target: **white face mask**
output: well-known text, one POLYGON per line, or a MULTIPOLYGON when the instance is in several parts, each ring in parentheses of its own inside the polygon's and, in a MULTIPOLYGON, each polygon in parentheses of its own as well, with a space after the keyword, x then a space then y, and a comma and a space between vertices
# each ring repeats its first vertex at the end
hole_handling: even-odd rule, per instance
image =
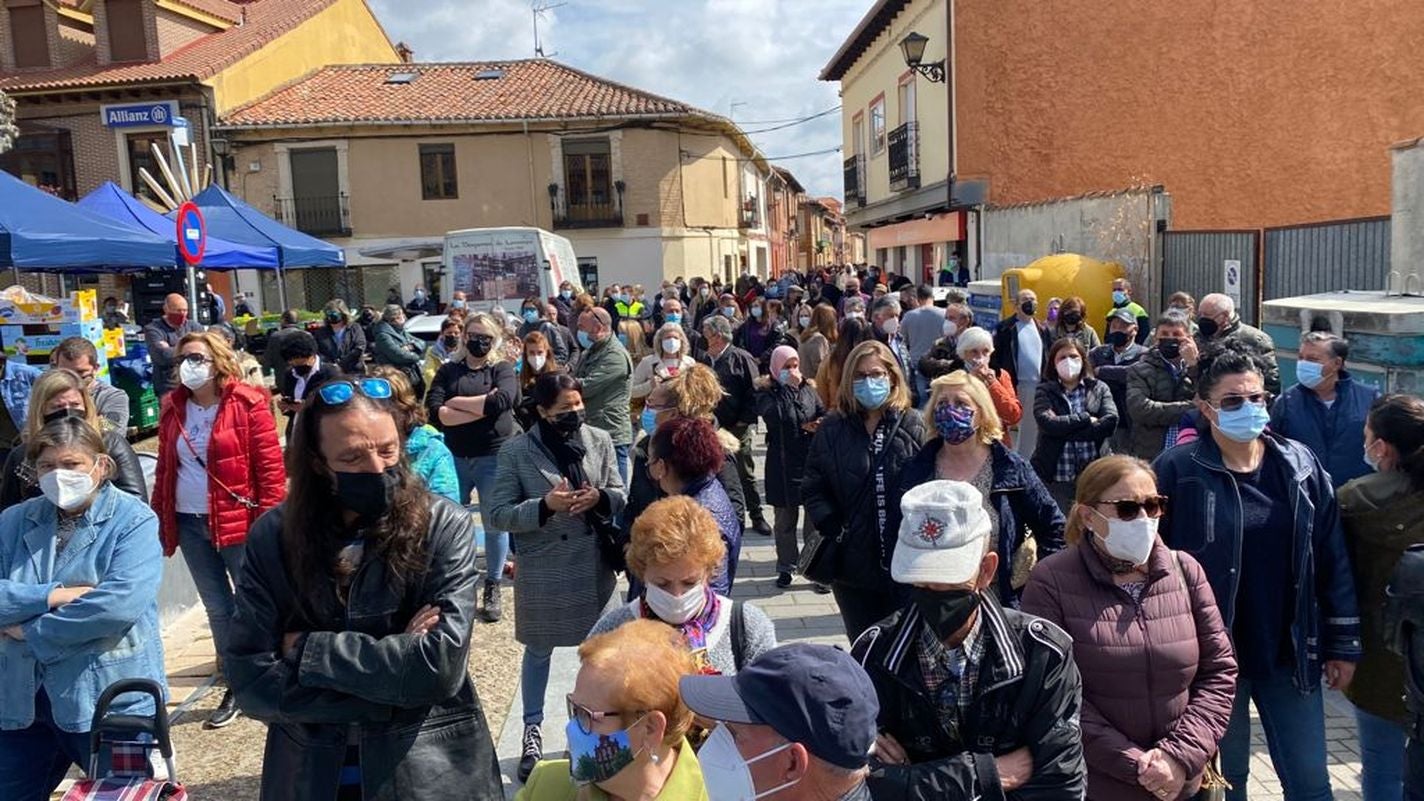
POLYGON ((93 468, 88 473, 65 469, 55 469, 40 477, 38 483, 43 495, 56 506, 65 511, 71 511, 85 504, 94 492, 96 484, 92 476, 93 468))
POLYGON ((194 363, 186 361, 181 362, 179 372, 181 383, 190 390, 195 390, 203 386, 211 380, 212 374, 211 364, 203 363, 194 363))
POLYGON ((528 362, 531 368, 536 372, 540 371, 546 363, 547 358, 544 354, 528 355, 528 362))
POLYGON ((804 329, 810 326, 811 322, 811 317, 807 316, 801 316, 799 320, 800 327, 804 329))
POLYGON ((1082 363, 1081 359, 1075 358, 1067 358, 1058 362, 1056 366, 1057 373, 1061 379, 1066 381, 1076 379, 1080 374, 1082 370, 1082 363))
POLYGON ((681 346, 680 340, 673 338, 669 338, 662 341, 662 350, 668 354, 676 354, 680 352, 681 346))
POLYGON ((957 325, 954 321, 946 319, 942 326, 942 332, 944 337, 953 337, 958 333, 958 329, 957 325))
POLYGON ((898 332, 900 323, 897 318, 892 317, 885 320, 880 324, 880 328, 886 335, 891 336, 895 335, 898 332))
POLYGON ((645 599, 650 609, 664 622, 675 625, 681 625, 691 619, 701 611, 705 600, 705 587, 701 585, 695 586, 682 595, 674 595, 654 585, 648 584, 645 589, 645 599))
POLYGON ((1094 510, 1098 515, 1106 520, 1108 525, 1108 534, 1103 540, 1105 548, 1109 554, 1115 558, 1129 561, 1135 565, 1141 565, 1146 563, 1156 539, 1159 519, 1143 515, 1131 520, 1125 520, 1110 518, 1094 510))
POLYGON ((709 800, 714 801, 752 801, 769 796, 796 785, 800 781, 788 782, 758 794, 750 771, 750 765, 788 749, 791 744, 787 743, 772 749, 750 759, 743 759, 729 730, 724 723, 719 723, 697 754, 709 800))

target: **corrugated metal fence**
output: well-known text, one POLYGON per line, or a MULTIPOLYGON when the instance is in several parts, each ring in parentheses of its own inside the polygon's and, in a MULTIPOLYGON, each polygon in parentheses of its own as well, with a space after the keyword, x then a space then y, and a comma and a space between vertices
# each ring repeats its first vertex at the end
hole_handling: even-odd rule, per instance
POLYGON ((1228 268, 1239 262, 1239 274, 1233 277, 1239 282, 1239 313, 1248 323, 1256 324, 1259 302, 1257 296, 1258 253, 1260 232, 1255 230, 1236 231, 1167 231, 1163 239, 1163 276, 1160 308, 1166 308, 1168 296, 1179 291, 1188 292, 1199 300, 1206 294, 1228 291, 1228 268))
POLYGON ((1386 216, 1277 228, 1265 229, 1264 284, 1265 300, 1342 290, 1383 290, 1390 270, 1391 242, 1391 218, 1386 216))

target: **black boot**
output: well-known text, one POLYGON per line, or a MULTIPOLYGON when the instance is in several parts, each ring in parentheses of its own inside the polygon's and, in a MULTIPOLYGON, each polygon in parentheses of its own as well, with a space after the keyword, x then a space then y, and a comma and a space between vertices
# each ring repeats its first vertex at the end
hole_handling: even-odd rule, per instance
POLYGON ((522 740, 522 753, 518 768, 517 775, 521 784, 526 782, 536 765, 542 758, 542 738, 541 729, 538 724, 526 724, 524 729, 522 740))
POLYGON ((491 623, 500 621, 502 617, 502 603, 499 584, 486 580, 484 587, 483 600, 484 608, 482 614, 483 620, 491 623))
POLYGON ((226 688, 218 706, 210 715, 205 724, 205 728, 214 729, 225 727, 234 722, 239 713, 234 696, 231 689, 226 688))

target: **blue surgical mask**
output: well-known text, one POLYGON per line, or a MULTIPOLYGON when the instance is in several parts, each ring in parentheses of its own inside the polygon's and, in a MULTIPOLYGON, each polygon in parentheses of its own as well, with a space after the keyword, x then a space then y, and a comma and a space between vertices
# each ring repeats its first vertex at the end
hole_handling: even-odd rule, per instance
POLYGON ((735 306, 726 306, 721 309, 722 313, 726 318, 730 319, 735 317, 737 310, 735 306))
POLYGON ((1311 389, 1316 388, 1323 380, 1323 365, 1316 362, 1302 360, 1296 365, 1297 377, 1301 385, 1311 389))
POLYGON ((648 436, 652 436, 656 428, 656 420, 657 412, 650 408, 645 407, 641 415, 641 425, 642 429, 648 436))
POLYGON ((466 308, 466 301, 462 299, 456 299, 451 301, 451 307, 455 309, 462 309, 466 308))
POLYGON ((1119 290, 1114 290, 1112 293, 1113 302, 1115 306, 1119 306, 1124 305, 1130 301, 1128 295, 1125 291, 1119 290))
POLYGON ((788 368, 782 368, 778 374, 778 379, 781 384, 785 385, 789 384, 791 377, 791 370, 788 368))
POLYGON ((665 316, 665 323, 680 324, 683 316, 679 313, 670 313, 665 316))
POLYGON ((881 407, 888 398, 891 391, 891 384, 888 376, 883 378, 868 378, 856 379, 853 384, 853 391, 856 401, 866 409, 872 411, 881 407))
POLYGON ((563 299, 568 300, 572 298, 573 294, 572 289, 563 289, 560 291, 560 295, 563 299))
POLYGON ((594 341, 588 333, 583 330, 579 330, 576 335, 578 341, 583 348, 586 349, 593 347, 594 341))
POLYGON ((619 342, 626 348, 629 344, 629 338, 627 334, 619 333, 617 336, 619 342))
POLYGON ((538 318, 538 314, 537 310, 531 309, 525 309, 522 313, 523 319, 528 323, 534 323, 538 318))
POLYGON ((1230 440, 1243 443, 1251 442, 1260 436, 1269 422, 1270 416, 1265 404, 1257 404, 1246 402, 1240 408, 1233 411, 1222 409, 1218 410, 1217 429, 1230 440))
POLYGON ((758 306, 753 306, 750 311, 753 318, 760 319, 763 315, 763 311, 762 307, 758 306))
POLYGON ((1372 471, 1377 472, 1380 470, 1380 462, 1378 458, 1371 455, 1370 452, 1370 445, 1366 445, 1363 452, 1363 461, 1370 467, 1372 471))
POLYGON ((584 732, 577 721, 571 719, 566 726, 566 737, 570 759, 570 772, 573 783, 580 786, 608 781, 635 761, 636 756, 627 728, 608 734, 589 734, 584 732))

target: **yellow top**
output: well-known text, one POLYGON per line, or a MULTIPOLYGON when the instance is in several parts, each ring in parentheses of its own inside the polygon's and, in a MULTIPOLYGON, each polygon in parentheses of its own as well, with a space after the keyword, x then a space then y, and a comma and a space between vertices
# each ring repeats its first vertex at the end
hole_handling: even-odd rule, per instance
MULTIPOLYGON (((570 762, 566 759, 541 761, 535 768, 528 780, 515 796, 515 801, 577 801, 581 788, 573 783, 570 776, 570 762)), ((677 749, 678 755, 672 771, 657 798, 669 801, 708 801, 700 767, 692 748, 684 739, 677 749)), ((587 801, 608 801, 609 795, 595 785, 588 785, 587 801)))

